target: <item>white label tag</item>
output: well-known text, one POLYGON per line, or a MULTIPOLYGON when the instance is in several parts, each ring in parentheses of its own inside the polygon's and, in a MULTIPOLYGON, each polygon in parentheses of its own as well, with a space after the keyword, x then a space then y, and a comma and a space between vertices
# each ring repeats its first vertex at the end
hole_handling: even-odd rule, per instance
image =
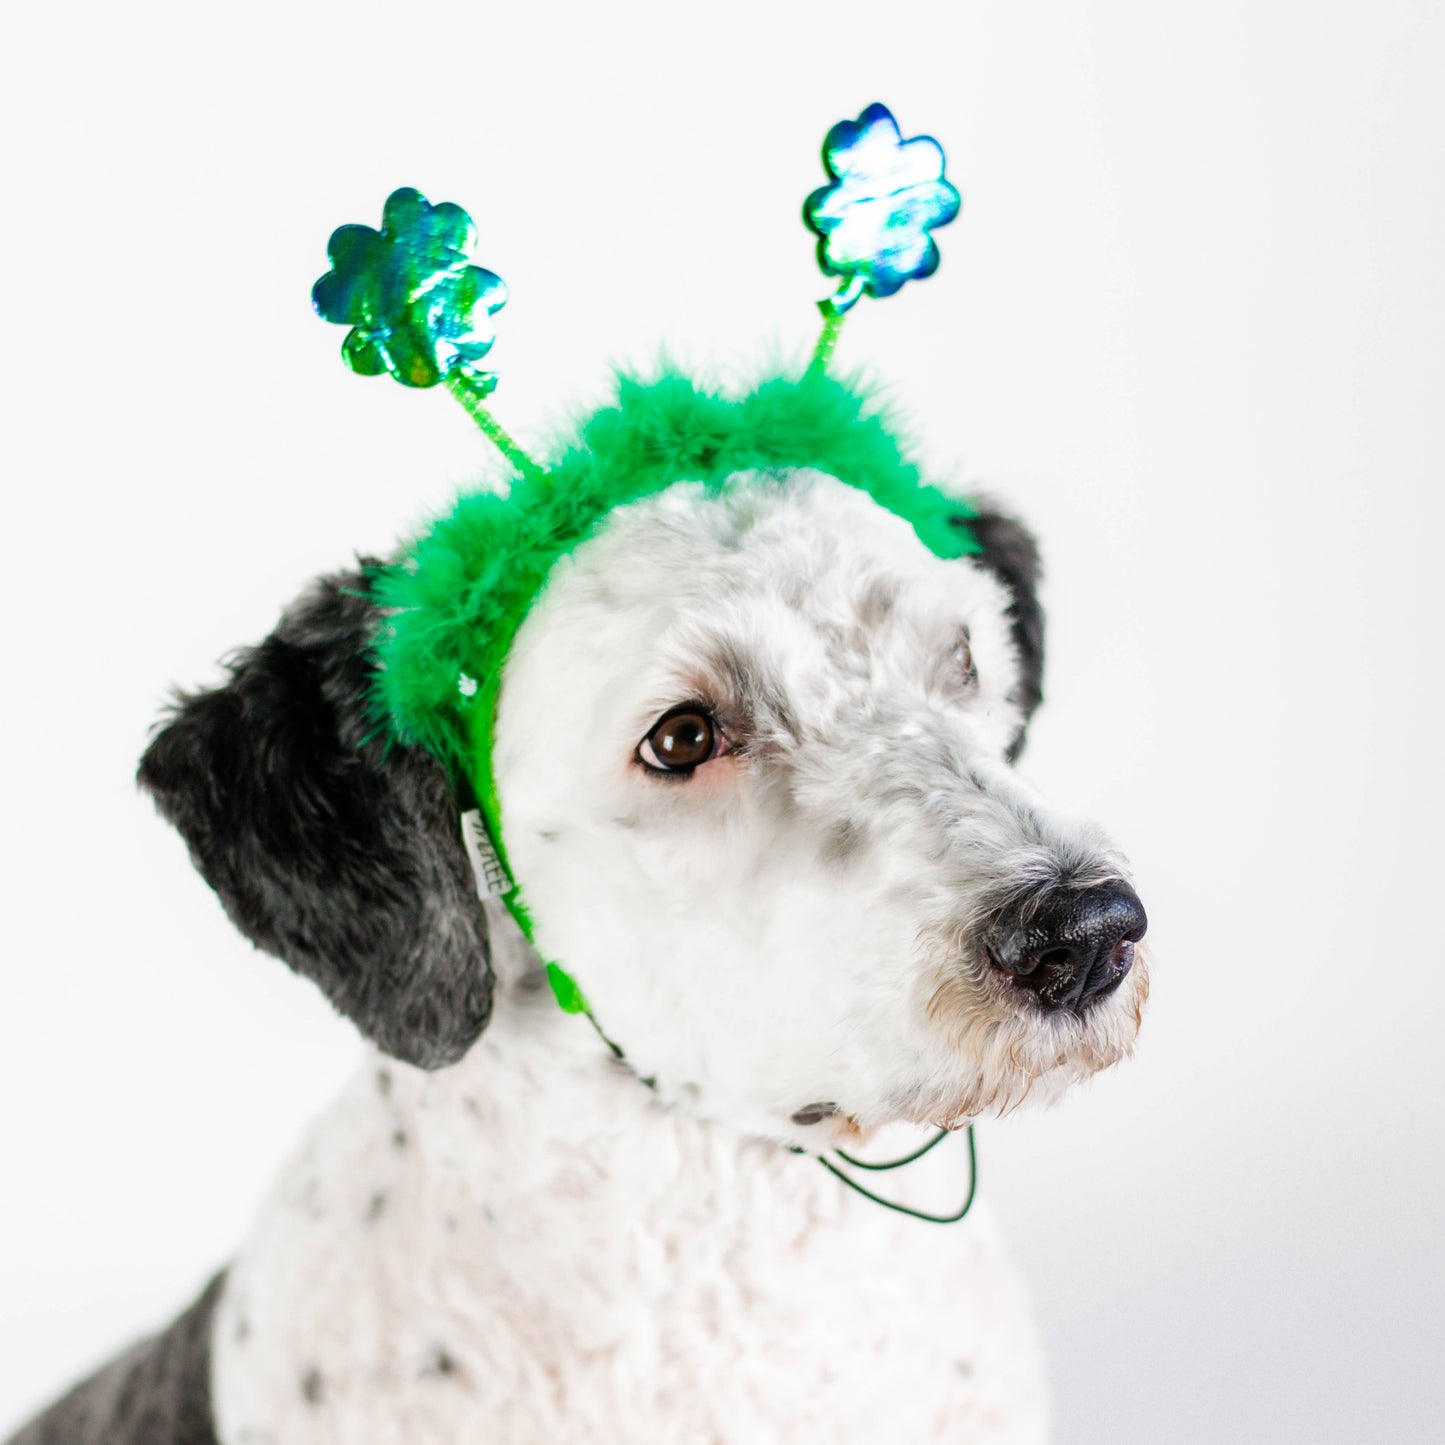
POLYGON ((474 872, 478 895, 483 900, 499 898, 511 890, 511 882, 491 839, 479 808, 461 814, 461 831, 465 850, 474 872))

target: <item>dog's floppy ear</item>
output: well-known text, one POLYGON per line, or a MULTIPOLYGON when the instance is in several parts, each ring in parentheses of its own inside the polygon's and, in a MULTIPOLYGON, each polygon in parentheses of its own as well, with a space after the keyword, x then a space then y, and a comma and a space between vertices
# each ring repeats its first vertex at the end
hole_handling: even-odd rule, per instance
POLYGON ((138 780, 183 835, 197 867, 246 937, 318 984, 333 1004, 390 1055, 434 1069, 460 1059, 488 1021, 493 983, 484 916, 459 832, 458 806, 443 767, 427 753, 387 741, 367 704, 373 669, 369 648, 379 618, 364 574, 323 577, 286 613, 270 638, 232 659, 224 686, 181 697, 142 758, 138 780))
POLYGON ((1022 671, 1013 698, 1023 712, 1025 725, 1008 751, 1009 761, 1015 760, 1024 747, 1028 722, 1042 700, 1042 680, 1044 653, 1044 615, 1036 591, 1042 570, 1037 545, 1032 535, 1015 519, 1001 512, 985 499, 968 525, 983 550, 977 559, 1011 591, 1010 624, 1022 671))

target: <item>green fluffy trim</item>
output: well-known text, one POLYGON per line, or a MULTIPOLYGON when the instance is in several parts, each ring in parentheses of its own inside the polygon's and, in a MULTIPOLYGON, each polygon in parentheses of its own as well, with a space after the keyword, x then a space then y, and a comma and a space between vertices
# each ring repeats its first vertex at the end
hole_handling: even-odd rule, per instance
MULTIPOLYGON (((590 415, 561 455, 540 476, 516 480, 509 494, 467 494, 411 546, 400 562, 379 572, 374 594, 389 616, 375 644, 379 662, 376 701, 394 737, 427 749, 489 794, 492 781, 476 765, 489 749, 491 718, 503 665, 522 620, 539 595, 555 562, 592 534, 614 508, 657 493, 676 481, 700 482, 718 492, 732 474, 749 469, 816 468, 866 492, 882 506, 910 522, 928 550, 948 559, 979 550, 966 521, 975 514, 967 504, 924 484, 866 393, 824 374, 769 379, 738 399, 702 390, 683 376, 669 374, 650 382, 621 378, 617 403, 590 415)), ((492 814, 495 799, 482 797, 484 810, 492 814)))

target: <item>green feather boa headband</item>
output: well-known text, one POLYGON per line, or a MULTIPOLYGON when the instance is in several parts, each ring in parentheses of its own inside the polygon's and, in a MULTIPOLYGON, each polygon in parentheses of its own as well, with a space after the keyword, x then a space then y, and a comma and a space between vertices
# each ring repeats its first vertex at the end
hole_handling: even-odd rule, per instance
POLYGON ((592 414, 553 466, 518 480, 507 495, 485 492, 466 495, 375 580, 374 596, 389 616, 375 647, 382 666, 376 683, 379 708, 398 740, 425 747, 456 772, 474 775, 478 707, 489 713, 513 639, 556 562, 595 532, 615 508, 659 493, 676 481, 700 482, 716 493, 739 471, 815 468, 865 492, 882 506, 910 522, 925 547, 940 557, 953 558, 980 550, 966 524, 971 507, 923 482, 878 413, 867 411, 863 394, 820 372, 797 379, 774 378, 737 400, 702 390, 681 375, 667 375, 649 383, 623 378, 617 404, 592 414))
MULTIPOLYGON (((936 270, 940 254, 930 232, 957 216, 960 196, 944 177, 944 152, 930 136, 905 139, 887 108, 875 105, 830 129, 823 148, 829 183, 808 197, 803 218, 817 236, 819 267, 839 285, 820 305, 824 323, 808 369, 799 377, 773 377, 738 399, 706 391, 677 374, 646 383, 623 378, 617 404, 594 413, 550 465, 540 466, 515 443, 484 405, 498 378, 479 367, 496 338, 491 318, 507 300, 502 278, 470 261, 477 235, 468 213, 450 202, 432 206, 417 190, 399 189, 385 203, 382 228, 343 225, 329 239, 330 270, 313 287, 313 304, 322 318, 350 327, 341 351, 350 368, 362 375, 388 374, 408 387, 447 386, 519 473, 509 492, 468 494, 374 579, 373 593, 386 618, 376 642, 376 709, 393 739, 427 749, 474 789, 512 911, 530 938, 531 926, 506 867, 492 762, 493 726, 503 669, 516 634, 556 562, 596 532, 612 510, 687 481, 717 493, 739 472, 815 468, 863 491, 911 525, 928 550, 947 559, 978 551, 967 505, 924 484, 864 392, 826 374, 846 314, 862 296, 885 297, 936 270)), ((553 981, 564 1007, 584 1006, 566 975, 553 968, 553 981)))

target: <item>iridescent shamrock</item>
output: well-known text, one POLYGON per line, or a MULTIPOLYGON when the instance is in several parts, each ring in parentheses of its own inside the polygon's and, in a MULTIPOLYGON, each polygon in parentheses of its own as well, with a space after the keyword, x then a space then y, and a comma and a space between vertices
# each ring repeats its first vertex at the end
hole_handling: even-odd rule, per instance
POLYGON ((940 255, 929 231, 953 220, 961 207, 959 193, 944 178, 945 154, 932 137, 903 138, 893 115, 882 104, 872 104, 855 121, 841 121, 828 132, 822 156, 833 183, 810 194, 804 209, 805 222, 819 235, 818 260, 824 273, 845 278, 837 294, 822 304, 825 311, 835 315, 847 311, 863 292, 878 298, 893 295, 907 280, 926 278, 936 270, 940 255))
POLYGON ((506 288, 500 277, 468 260, 477 236, 470 216, 454 203, 431 204, 416 190, 402 187, 385 201, 381 231, 362 225, 345 225, 334 231, 327 246, 332 269, 314 284, 311 300, 324 320, 351 326, 341 352, 351 369, 366 376, 390 372, 397 381, 412 387, 431 387, 451 375, 462 372, 475 390, 486 393, 496 378, 474 368, 494 343, 496 333, 489 317, 506 303, 506 288))

